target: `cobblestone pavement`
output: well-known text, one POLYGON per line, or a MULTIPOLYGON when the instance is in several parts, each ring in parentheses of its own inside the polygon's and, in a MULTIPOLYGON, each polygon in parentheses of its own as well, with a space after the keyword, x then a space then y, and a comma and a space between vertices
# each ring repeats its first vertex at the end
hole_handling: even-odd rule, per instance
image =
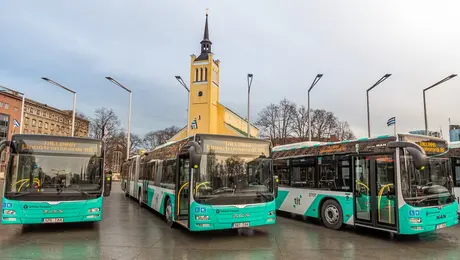
MULTIPOLYGON (((329 259, 460 259, 460 226, 430 234, 416 237, 399 237, 391 238, 387 233, 350 228, 339 231, 329 230, 314 221, 307 221, 278 217, 276 225, 247 231, 239 231, 233 230, 221 232, 193 233, 181 228, 172 229, 166 226, 161 216, 145 208, 140 208, 138 203, 127 198, 121 193, 118 183, 114 183, 114 190, 105 202, 103 220, 95 225, 81 224, 66 224, 23 226, 0 226, 0 259, 44 259, 48 260, 59 259, 162 259, 204 260, 209 259, 227 260, 232 259, 244 260, 275 259, 329 259)), ((4 184, 0 182, 0 188, 4 184)))

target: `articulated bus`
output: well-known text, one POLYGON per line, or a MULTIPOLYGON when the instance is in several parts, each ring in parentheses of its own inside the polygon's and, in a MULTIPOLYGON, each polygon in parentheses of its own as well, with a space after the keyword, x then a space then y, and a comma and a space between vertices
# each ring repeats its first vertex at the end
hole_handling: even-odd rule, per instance
POLYGON ((41 135, 22 135, 13 135, 12 141, 4 141, 0 143, 0 152, 9 147, 9 158, 5 178, 2 202, 2 224, 30 224, 76 222, 96 222, 101 220, 102 212, 103 196, 109 196, 111 188, 111 176, 103 176, 104 159, 103 144, 100 140, 83 138, 41 135))
POLYGON ((276 202, 278 210, 306 217, 319 218, 327 228, 338 229, 347 224, 386 231, 397 234, 417 234, 453 226, 458 224, 457 212, 458 204, 453 192, 452 168, 449 159, 444 157, 448 148, 446 140, 425 136, 400 134, 396 136, 385 136, 333 143, 315 144, 300 143, 289 145, 274 147, 272 153, 274 164, 274 171, 280 179, 280 185, 276 202))
POLYGON ((131 158, 122 165, 122 188, 127 195, 139 201, 140 206, 145 205, 164 215, 167 223, 171 227, 177 223, 192 231, 198 231, 253 227, 274 224, 276 221, 275 200, 277 188, 277 179, 273 176, 272 161, 269 157, 271 148, 271 142, 258 139, 220 135, 199 134, 195 136, 161 146, 141 156, 136 156, 131 158))

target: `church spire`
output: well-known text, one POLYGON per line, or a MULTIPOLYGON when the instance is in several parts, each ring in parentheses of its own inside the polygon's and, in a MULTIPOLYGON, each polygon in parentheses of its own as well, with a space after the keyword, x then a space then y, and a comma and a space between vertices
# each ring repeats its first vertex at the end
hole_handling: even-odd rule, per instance
POLYGON ((208 19, 208 9, 206 9, 206 16, 204 32, 203 40, 200 42, 201 46, 201 53, 197 60, 207 60, 208 58, 208 54, 211 53, 211 47, 212 43, 209 38, 208 19))

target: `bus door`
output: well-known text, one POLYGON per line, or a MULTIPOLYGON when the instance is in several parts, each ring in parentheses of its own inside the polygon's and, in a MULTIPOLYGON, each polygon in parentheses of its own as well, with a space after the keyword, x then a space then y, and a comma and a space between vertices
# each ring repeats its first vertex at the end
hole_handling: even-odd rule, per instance
POLYGON ((175 220, 183 226, 188 227, 190 203, 190 167, 190 161, 189 154, 187 153, 178 156, 177 163, 177 170, 175 186, 176 188, 176 197, 175 206, 176 204, 175 213, 175 220))
MULTIPOLYGON (((460 205, 460 157, 453 157, 451 158, 452 160, 453 174, 454 186, 454 192, 457 199, 457 201, 460 205)), ((460 207, 459 210, 460 212, 460 207)))
POLYGON ((126 191, 125 191, 128 195, 132 195, 132 190, 131 190, 133 179, 133 174, 135 162, 134 160, 131 160, 128 167, 128 174, 126 184, 126 191))
POLYGON ((395 162, 393 153, 384 155, 371 155, 357 156, 353 157, 354 190, 354 215, 355 225, 360 226, 365 226, 390 231, 397 231, 397 201, 395 181, 396 180, 395 169, 395 162))
POLYGON ((148 188, 152 174, 153 170, 153 167, 154 163, 152 162, 147 162, 145 166, 144 173, 143 182, 143 186, 142 188, 143 192, 142 197, 143 203, 148 204, 148 188))
POLYGON ((140 157, 136 157, 135 159, 133 175, 134 177, 133 176, 134 181, 133 182, 133 186, 132 191, 133 189, 132 196, 133 196, 138 199, 141 199, 137 197, 139 196, 138 190, 139 188, 139 172, 141 171, 140 168, 140 157))

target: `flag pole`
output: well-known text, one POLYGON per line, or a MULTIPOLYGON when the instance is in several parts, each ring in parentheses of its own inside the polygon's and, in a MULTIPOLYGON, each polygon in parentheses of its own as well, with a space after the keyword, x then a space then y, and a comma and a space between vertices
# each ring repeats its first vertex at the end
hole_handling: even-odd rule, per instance
POLYGON ((396 119, 394 122, 394 135, 396 138, 397 133, 396 130, 396 119))

